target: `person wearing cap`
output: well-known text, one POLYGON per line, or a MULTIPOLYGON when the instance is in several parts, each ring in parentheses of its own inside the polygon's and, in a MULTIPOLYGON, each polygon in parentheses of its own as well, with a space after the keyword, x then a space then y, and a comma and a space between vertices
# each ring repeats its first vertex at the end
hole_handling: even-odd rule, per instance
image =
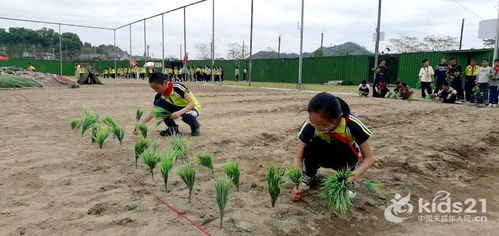
MULTIPOLYGON (((200 136, 200 125, 197 119, 201 111, 201 105, 191 91, 183 84, 176 82, 168 81, 165 75, 159 72, 155 72, 150 75, 149 80, 150 87, 157 93, 154 99, 154 106, 160 107, 167 110, 172 113, 170 117, 165 118, 164 123, 168 126, 166 130, 160 132, 160 136, 171 136, 179 133, 178 125, 175 122, 175 120, 181 118, 183 122, 190 126, 191 130, 191 136, 200 136)), ((141 122, 144 123, 148 122, 153 118, 152 112, 141 122)), ((137 130, 135 129, 133 134, 137 134, 137 130)))

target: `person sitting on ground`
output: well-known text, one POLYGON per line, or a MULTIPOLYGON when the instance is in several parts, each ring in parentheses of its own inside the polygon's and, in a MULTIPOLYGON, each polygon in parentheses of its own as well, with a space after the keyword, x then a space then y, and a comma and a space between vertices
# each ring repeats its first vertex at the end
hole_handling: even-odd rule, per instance
POLYGON ((32 63, 28 63, 27 70, 31 72, 35 72, 36 70, 36 69, 32 63))
POLYGON ((457 99, 457 96, 458 92, 454 89, 451 87, 450 87, 448 82, 444 81, 442 85, 442 89, 437 93, 437 95, 440 101, 441 101, 444 103, 455 103, 457 99))
POLYGON ((398 89, 398 97, 402 99, 402 100, 406 100, 412 97, 413 93, 414 93, 412 89, 406 83, 402 82, 401 81, 400 86, 398 89))
MULTIPOLYGON (((170 117, 166 118, 163 122, 168 126, 166 130, 160 132, 160 136, 171 136, 179 133, 178 125, 175 123, 175 119, 182 118, 182 121, 189 125, 191 129, 191 136, 200 136, 200 125, 197 118, 200 114, 201 106, 196 98, 187 87, 180 83, 169 81, 163 73, 155 72, 150 75, 149 80, 150 87, 157 93, 154 99, 154 106, 157 106, 167 110, 172 113, 170 117)), ((144 118, 142 122, 145 123, 149 122, 153 118, 152 113, 144 118)), ((135 129, 133 134, 137 134, 137 129, 135 129)))
POLYGON ((373 93, 373 97, 382 97, 382 98, 386 97, 389 92, 389 91, 384 81, 380 81, 376 87, 374 89, 373 93))
POLYGON ((367 97, 370 93, 371 88, 370 87, 367 83, 367 82, 368 81, 364 80, 360 83, 362 84, 359 84, 358 88, 358 92, 359 96, 363 97, 367 97))
POLYGON ((301 184, 296 188, 292 189, 291 197, 293 201, 299 201, 304 191, 310 189, 312 182, 316 179, 316 175, 319 168, 330 168, 336 170, 343 170, 347 168, 352 168, 354 175, 347 180, 354 182, 367 170, 374 164, 374 156, 370 144, 369 139, 372 134, 370 130, 355 116, 350 111, 348 104, 344 100, 328 93, 324 92, 316 95, 312 98, 308 104, 308 118, 303 124, 300 130, 299 137, 299 142, 294 160, 294 165, 303 171, 303 179, 301 184))

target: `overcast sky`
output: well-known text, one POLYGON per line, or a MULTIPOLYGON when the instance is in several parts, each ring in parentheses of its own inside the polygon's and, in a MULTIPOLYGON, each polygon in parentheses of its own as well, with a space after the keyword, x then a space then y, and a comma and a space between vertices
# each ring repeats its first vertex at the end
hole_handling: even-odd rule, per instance
MULTIPOLYGON (((389 39, 403 33, 420 37, 432 34, 449 35, 459 37, 462 18, 465 18, 463 48, 482 48, 482 42, 477 38, 478 24, 481 19, 497 18, 496 0, 383 0, 381 27, 381 31, 386 32, 385 39, 381 44, 382 49, 386 48, 389 39)), ((1 0, 1 16, 107 27, 113 28, 190 3, 197 0, 89 0, 81 1, 59 0, 19 0, 13 1, 1 0)), ((376 27, 377 7, 378 0, 305 0, 304 51, 312 51, 320 46, 320 34, 324 32, 324 45, 329 46, 351 41, 364 46, 369 50, 374 51, 373 33, 376 27)), ((281 52, 299 52, 299 25, 301 0, 254 0, 254 52, 270 47, 277 50, 278 35, 282 35, 281 52)), ((215 0, 215 43, 217 56, 226 56, 226 47, 229 42, 249 43, 250 9, 250 0, 215 0)), ((194 59, 196 55, 194 45, 199 42, 208 43, 211 37, 211 10, 212 0, 187 8, 187 50, 194 59)), ((165 15, 165 32, 166 36, 165 55, 178 57, 180 44, 183 44, 183 11, 178 11, 165 15)), ((78 33, 82 41, 94 44, 113 44, 113 31, 107 31, 63 26, 61 31, 78 33)), ((147 39, 152 54, 156 57, 161 57, 161 16, 146 21, 147 39)), ((134 55, 142 55, 144 49, 143 34, 143 22, 132 25, 132 51, 134 55)), ((0 28, 21 27, 36 29, 50 27, 56 30, 58 26, 0 20, 0 28)), ((129 28, 117 30, 117 45, 123 49, 129 51, 129 28)))

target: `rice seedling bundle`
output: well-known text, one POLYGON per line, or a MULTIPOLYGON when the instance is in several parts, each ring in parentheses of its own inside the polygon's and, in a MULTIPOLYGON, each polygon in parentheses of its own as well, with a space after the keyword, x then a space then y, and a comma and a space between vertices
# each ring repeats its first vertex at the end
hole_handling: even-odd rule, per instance
POLYGON ((98 128, 95 130, 97 130, 95 134, 95 140, 98 144, 100 149, 102 150, 103 146, 103 145, 105 141, 111 133, 109 129, 107 128, 98 128))
POLYGON ((149 168, 151 173, 152 180, 154 181, 154 173, 153 171, 160 159, 159 155, 157 153, 150 151, 152 152, 147 152, 142 155, 144 162, 149 168))
POLYGON ((348 181, 348 178, 354 175, 352 171, 348 168, 338 172, 328 177, 324 183, 322 188, 321 195, 324 199, 327 206, 331 207, 337 214, 341 216, 345 216, 347 212, 350 208, 352 206, 352 202, 349 195, 349 189, 351 189, 355 186, 353 182, 348 181))
POLYGON ((143 138, 146 138, 147 136, 148 130, 147 126, 143 123, 139 123, 138 125, 137 123, 137 128, 140 132, 143 138))
POLYGON ((168 141, 170 145, 171 149, 178 151, 179 155, 178 158, 183 160, 184 162, 188 160, 188 154, 187 156, 188 148, 189 144, 190 144, 189 140, 186 136, 180 135, 173 135, 168 138, 168 141))
POLYGON ((230 178, 232 182, 236 187, 237 191, 239 191, 239 187, 240 183, 239 181, 240 177, 240 172, 239 163, 236 161, 231 161, 224 164, 223 169, 226 175, 230 178))
POLYGON ((150 139, 146 138, 142 138, 142 139, 138 141, 135 145, 135 165, 137 169, 137 164, 138 160, 144 151, 148 149, 150 145, 151 141, 150 139))
POLYGON ((298 188, 302 180, 302 172, 299 168, 295 167, 289 167, 285 172, 285 176, 287 181, 294 185, 295 188, 298 188))
POLYGON ((225 175, 224 175, 217 177, 215 180, 215 186, 216 200, 219 208, 220 220, 220 227, 222 227, 223 223, 223 219, 225 211, 225 208, 228 201, 228 197, 231 183, 231 181, 229 177, 225 175))
POLYGON ((198 162, 200 165, 205 167, 211 170, 213 176, 214 173, 212 161, 212 156, 208 153, 198 153, 197 156, 198 162))
POLYGON ((178 152, 174 150, 171 150, 164 155, 162 163, 160 169, 164 182, 165 187, 165 191, 167 191, 167 186, 169 173, 174 164, 176 158, 178 154, 178 152))
POLYGON ((271 203, 272 207, 275 207, 275 204, 280 194, 284 184, 283 174, 279 169, 279 168, 274 165, 271 165, 266 171, 265 176, 266 174, 266 178, 268 185, 268 191, 271 198, 271 203))
POLYGON ((188 162, 179 167, 179 169, 177 171, 177 176, 179 176, 187 186, 189 190, 189 194, 188 198, 189 200, 189 204, 191 201, 191 197, 194 184, 195 180, 195 175, 196 171, 195 167, 192 163, 188 162))
POLYGON ((139 109, 137 109, 136 112, 136 122, 139 122, 144 112, 143 110, 139 109))
POLYGON ((159 120, 156 125, 158 125, 162 123, 164 119, 165 119, 171 116, 172 113, 167 110, 163 108, 155 106, 153 110, 152 115, 155 119, 159 119, 159 120))

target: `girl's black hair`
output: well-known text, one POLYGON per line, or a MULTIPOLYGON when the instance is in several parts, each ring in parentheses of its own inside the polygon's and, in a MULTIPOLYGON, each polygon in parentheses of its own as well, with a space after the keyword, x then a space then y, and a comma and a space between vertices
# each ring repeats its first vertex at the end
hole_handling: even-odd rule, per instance
POLYGON ((350 113, 350 109, 348 105, 344 100, 329 93, 323 92, 314 96, 310 101, 308 105, 307 112, 321 113, 326 119, 333 120, 337 119, 341 116, 347 117, 350 113))

